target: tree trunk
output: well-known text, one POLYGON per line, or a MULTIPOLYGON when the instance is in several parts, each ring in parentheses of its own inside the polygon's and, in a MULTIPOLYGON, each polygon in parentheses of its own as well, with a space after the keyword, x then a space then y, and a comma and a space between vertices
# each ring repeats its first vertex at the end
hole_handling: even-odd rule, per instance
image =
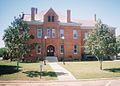
POLYGON ((17 59, 17 72, 19 69, 19 59, 17 59))
POLYGON ((102 61, 100 61, 100 70, 102 70, 102 61))

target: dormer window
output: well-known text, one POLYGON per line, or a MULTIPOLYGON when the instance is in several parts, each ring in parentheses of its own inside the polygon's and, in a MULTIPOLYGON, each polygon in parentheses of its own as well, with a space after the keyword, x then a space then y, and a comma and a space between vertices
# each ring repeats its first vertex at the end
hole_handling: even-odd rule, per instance
POLYGON ((52 22, 54 22, 54 16, 52 16, 52 22))
POLYGON ((58 16, 52 8, 51 8, 47 11, 49 12, 46 12, 45 16, 44 14, 44 21, 50 23, 52 23, 53 21, 53 23, 58 21, 58 16))
POLYGON ((52 21, 51 20, 50 16, 48 16, 48 22, 52 21))
POLYGON ((48 22, 54 22, 55 20, 55 16, 48 16, 48 22))

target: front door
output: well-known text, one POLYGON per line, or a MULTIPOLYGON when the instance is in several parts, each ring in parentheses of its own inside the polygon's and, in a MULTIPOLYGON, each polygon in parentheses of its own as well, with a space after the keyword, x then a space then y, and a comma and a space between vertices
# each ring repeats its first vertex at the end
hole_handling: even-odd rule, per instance
POLYGON ((50 45, 47 47, 47 56, 54 56, 54 50, 55 52, 54 46, 50 45))

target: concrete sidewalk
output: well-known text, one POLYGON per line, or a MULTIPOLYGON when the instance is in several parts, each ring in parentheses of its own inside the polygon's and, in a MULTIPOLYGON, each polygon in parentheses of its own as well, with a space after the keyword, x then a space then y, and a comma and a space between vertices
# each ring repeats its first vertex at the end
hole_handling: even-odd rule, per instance
POLYGON ((52 68, 54 71, 55 72, 56 72, 58 80, 63 80, 61 81, 68 80, 77 80, 75 78, 71 73, 61 66, 56 62, 51 62, 53 63, 49 63, 49 64, 52 68))

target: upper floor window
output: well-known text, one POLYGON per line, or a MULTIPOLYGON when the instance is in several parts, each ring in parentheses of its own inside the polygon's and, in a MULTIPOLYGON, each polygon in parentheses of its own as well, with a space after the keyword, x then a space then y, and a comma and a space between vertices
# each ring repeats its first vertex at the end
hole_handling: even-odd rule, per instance
POLYGON ((55 29, 52 29, 52 38, 55 38, 56 37, 56 33, 55 29))
POLYGON ((52 21, 51 20, 50 16, 48 16, 48 22, 52 21))
POLYGON ((42 28, 39 28, 37 32, 38 38, 42 38, 42 28))
POLYGON ((84 35, 84 39, 88 39, 88 32, 85 32, 84 35))
POLYGON ((61 39, 64 35, 64 30, 62 29, 60 29, 60 37, 61 39))
POLYGON ((74 54, 77 54, 78 52, 78 46, 76 45, 74 45, 74 54))
POLYGON ((78 36, 77 31, 78 30, 73 30, 73 39, 77 39, 78 36))
POLYGON ((50 38, 50 28, 47 28, 47 37, 50 38))
POLYGON ((36 50, 37 53, 40 54, 41 54, 42 50, 42 48, 41 44, 38 44, 36 50))
POLYGON ((52 22, 54 22, 54 18, 56 17, 52 16, 52 22))

